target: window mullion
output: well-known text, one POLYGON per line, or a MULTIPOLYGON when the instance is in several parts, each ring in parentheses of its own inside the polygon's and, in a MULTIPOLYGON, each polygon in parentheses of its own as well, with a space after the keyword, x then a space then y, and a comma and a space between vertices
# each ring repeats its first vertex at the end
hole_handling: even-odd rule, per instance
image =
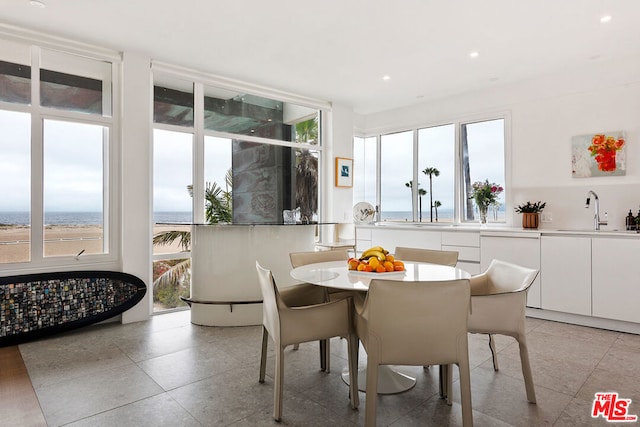
POLYGON ((419 203, 419 191, 420 187, 419 176, 418 153, 418 133, 416 129, 413 129, 413 177, 412 179, 414 184, 411 189, 412 193, 412 205, 413 209, 412 216, 412 221, 416 222, 419 216, 418 212, 420 208, 419 203))
POLYGON ((43 190, 44 186, 43 159, 44 154, 42 118, 40 108, 40 86, 39 82, 40 60, 40 49, 34 45, 31 49, 31 101, 32 105, 31 114, 31 207, 30 218, 31 262, 37 263, 42 262, 44 255, 43 229, 44 225, 44 207, 43 190))
POLYGON ((202 83, 195 83, 194 88, 194 128, 193 169, 193 191, 192 222, 201 224, 205 222, 204 208, 205 204, 204 160, 205 156, 204 141, 204 89, 202 83))

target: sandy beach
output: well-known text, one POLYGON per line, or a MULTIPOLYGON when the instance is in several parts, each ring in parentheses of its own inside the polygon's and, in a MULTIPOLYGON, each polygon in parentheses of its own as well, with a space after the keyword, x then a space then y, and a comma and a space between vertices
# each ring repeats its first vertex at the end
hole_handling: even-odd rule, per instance
MULTIPOLYGON (((45 256, 61 256, 76 255, 84 250, 83 254, 92 254, 103 253, 103 230, 101 226, 74 226, 53 225, 44 227, 44 250, 45 256)), ((30 249, 30 226, 1 225, 0 230, 0 263, 28 262, 30 249)), ((154 235, 160 232, 175 230, 190 231, 190 225, 155 225, 154 230, 154 235)), ((154 246, 154 254, 181 252, 181 247, 175 243, 169 246, 154 246)))

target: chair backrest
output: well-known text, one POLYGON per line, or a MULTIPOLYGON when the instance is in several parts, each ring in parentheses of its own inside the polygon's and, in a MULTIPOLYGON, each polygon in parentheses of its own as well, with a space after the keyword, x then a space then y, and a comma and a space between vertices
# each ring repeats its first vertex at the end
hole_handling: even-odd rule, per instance
POLYGON ((355 240, 355 224, 351 223, 337 223, 335 231, 335 237, 337 241, 346 240, 355 240))
POLYGON ((490 295, 504 293, 526 291, 533 283, 539 272, 537 269, 533 269, 495 259, 493 259, 490 264, 485 273, 487 278, 486 289, 486 294, 490 295))
POLYGON ((272 272, 264 268, 256 260, 256 267, 258 275, 258 279, 263 299, 263 324, 271 336, 275 338, 280 336, 280 316, 279 309, 286 307, 286 303, 282 299, 277 288, 272 272))
POLYGON ((466 338, 470 296, 469 279, 448 281, 404 282, 386 280, 372 279, 363 309, 367 320, 370 341, 377 341, 381 364, 444 364, 455 363, 459 360, 460 340, 466 338))
POLYGON ((296 252, 290 253, 290 259, 291 263, 294 268, 313 263, 333 261, 345 261, 345 266, 349 257, 348 250, 345 248, 341 249, 336 249, 324 251, 296 252))
POLYGON ((425 249, 404 247, 396 247, 394 257, 399 260, 406 261, 423 262, 451 266, 456 266, 458 259, 458 251, 446 251, 425 249))

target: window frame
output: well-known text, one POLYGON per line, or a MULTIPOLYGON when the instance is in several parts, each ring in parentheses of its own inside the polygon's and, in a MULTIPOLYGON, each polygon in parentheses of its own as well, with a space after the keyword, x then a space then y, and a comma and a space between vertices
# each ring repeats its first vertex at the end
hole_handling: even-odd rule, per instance
POLYGON ((0 270, 4 274, 19 274, 25 272, 49 271, 53 268, 81 268, 86 269, 92 266, 103 268, 117 268, 121 254, 119 233, 120 227, 119 203, 118 198, 120 192, 119 165, 117 161, 120 151, 120 122, 121 56, 117 52, 87 45, 64 44, 56 40, 52 41, 45 37, 38 38, 16 35, 10 37, 0 32, 0 41, 24 46, 29 50, 31 73, 31 99, 29 104, 23 104, 0 101, 0 110, 21 112, 30 114, 31 124, 30 160, 31 166, 30 225, 30 259, 26 261, 0 264, 0 270), (43 132, 45 119, 66 122, 96 125, 106 127, 108 136, 103 141, 103 246, 107 252, 94 254, 49 256, 44 256, 44 170, 44 136, 43 132), (111 93, 102 95, 108 98, 111 104, 111 110, 101 115, 51 107, 40 106, 40 56, 42 51, 72 55, 85 60, 105 62, 110 63, 111 81, 111 93))
MULTIPOLYGON (((381 140, 384 135, 412 131, 414 143, 413 156, 413 179, 416 183, 420 178, 424 178, 418 164, 418 150, 419 130, 449 125, 454 125, 454 192, 453 196, 454 204, 453 225, 477 225, 477 220, 464 220, 463 208, 466 203, 466 195, 464 191, 461 131, 462 126, 485 121, 504 120, 504 149, 502 159, 504 166, 505 181, 502 185, 505 189, 504 198, 505 220, 489 223, 504 226, 510 226, 513 220, 510 214, 512 206, 511 175, 510 161, 511 157, 511 113, 507 111, 492 113, 485 113, 459 117, 453 119, 427 123, 421 123, 410 126, 391 126, 379 129, 375 132, 360 132, 354 134, 354 138, 376 138, 376 202, 375 207, 377 211, 376 221, 381 221, 382 212, 380 183, 381 179, 381 140)), ((412 190, 412 222, 417 224, 418 212, 418 190, 416 185, 412 190)), ((441 226, 445 223, 430 223, 423 220, 420 224, 430 226, 441 226)), ((354 199, 354 203, 360 201, 354 199)))

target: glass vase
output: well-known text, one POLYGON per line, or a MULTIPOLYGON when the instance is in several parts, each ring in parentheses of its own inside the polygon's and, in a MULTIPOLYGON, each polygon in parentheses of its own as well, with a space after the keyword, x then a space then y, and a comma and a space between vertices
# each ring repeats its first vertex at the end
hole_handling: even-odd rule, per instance
POLYGON ((479 212, 479 216, 480 224, 486 224, 487 222, 488 206, 484 205, 479 205, 478 208, 479 212))

